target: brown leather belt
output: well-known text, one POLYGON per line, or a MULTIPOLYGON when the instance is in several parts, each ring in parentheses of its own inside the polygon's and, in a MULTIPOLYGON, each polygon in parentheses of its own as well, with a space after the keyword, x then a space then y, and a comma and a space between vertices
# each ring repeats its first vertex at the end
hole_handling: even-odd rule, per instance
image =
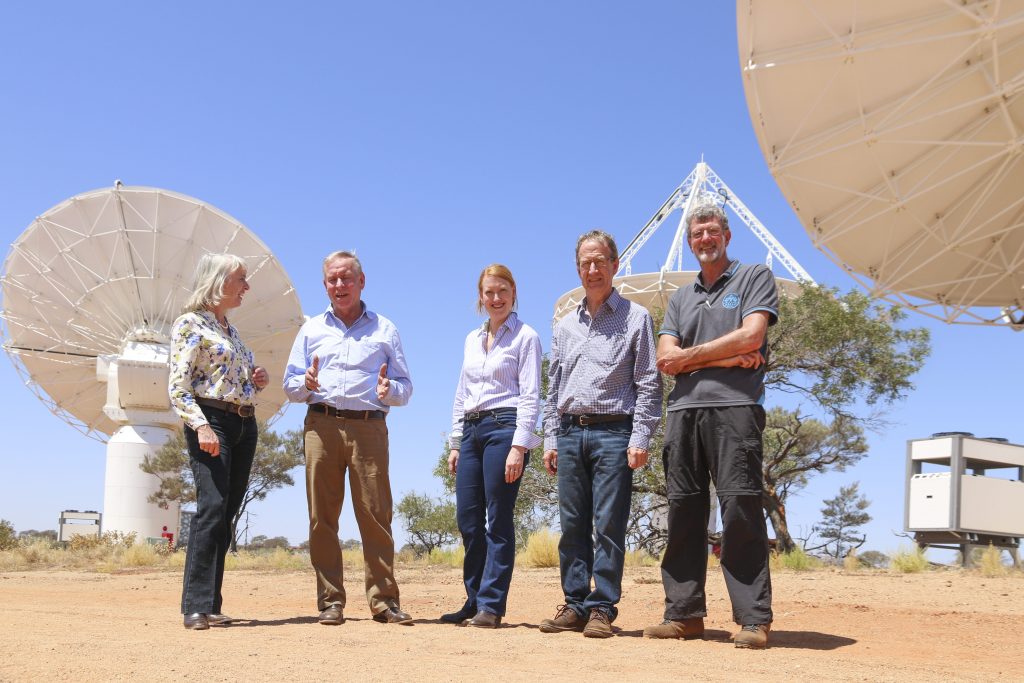
POLYGON ((586 426, 596 424, 628 421, 632 419, 632 416, 627 414, 587 414, 579 415, 563 414, 561 418, 563 425, 567 425, 586 426))
POLYGON ((341 418, 368 420, 385 419, 386 413, 381 410, 340 410, 328 405, 321 403, 309 404, 309 411, 324 413, 332 417, 341 418))
POLYGON ((253 417, 255 413, 255 408, 251 405, 241 405, 221 400, 209 398, 196 398, 195 400, 198 405, 204 406, 239 415, 244 418, 253 417))

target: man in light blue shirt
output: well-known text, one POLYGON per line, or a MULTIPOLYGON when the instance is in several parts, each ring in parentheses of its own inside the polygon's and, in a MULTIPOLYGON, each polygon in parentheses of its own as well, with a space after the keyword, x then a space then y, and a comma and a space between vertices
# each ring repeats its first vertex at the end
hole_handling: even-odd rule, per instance
POLYGON ((366 594, 375 622, 409 624, 413 619, 399 607, 399 590, 394 578, 394 542, 391 529, 393 508, 388 469, 389 456, 386 417, 389 407, 406 405, 413 391, 398 332, 391 321, 369 310, 360 297, 366 281, 360 261, 353 252, 339 251, 329 254, 323 262, 324 284, 331 305, 326 311, 309 319, 300 329, 290 353, 284 377, 284 390, 291 401, 309 405, 304 424, 307 497, 310 521, 309 539, 311 563, 316 573, 319 622, 326 625, 341 625, 346 601, 341 550, 338 538, 339 517, 344 499, 344 477, 347 469, 353 497, 353 507, 361 537, 364 557, 366 594))

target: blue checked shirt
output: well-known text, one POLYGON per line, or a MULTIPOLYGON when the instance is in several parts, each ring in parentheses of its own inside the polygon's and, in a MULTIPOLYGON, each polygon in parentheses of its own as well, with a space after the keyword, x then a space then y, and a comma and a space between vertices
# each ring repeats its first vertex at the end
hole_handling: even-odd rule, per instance
POLYGON ((592 320, 589 316, 585 299, 574 312, 567 315, 555 325, 549 362, 549 384, 544 413, 545 450, 557 450, 557 437, 562 414, 632 414, 634 419, 629 447, 647 449, 661 417, 662 383, 655 364, 655 351, 652 319, 646 309, 625 299, 615 289, 592 320))
POLYGON ((460 448, 465 412, 511 407, 517 410, 516 427, 511 444, 531 449, 541 444, 541 440, 534 432, 540 411, 540 385, 542 354, 539 336, 531 327, 521 322, 515 313, 511 313, 499 329, 489 351, 485 350, 489 321, 469 333, 465 342, 463 363, 454 401, 449 449, 460 448))

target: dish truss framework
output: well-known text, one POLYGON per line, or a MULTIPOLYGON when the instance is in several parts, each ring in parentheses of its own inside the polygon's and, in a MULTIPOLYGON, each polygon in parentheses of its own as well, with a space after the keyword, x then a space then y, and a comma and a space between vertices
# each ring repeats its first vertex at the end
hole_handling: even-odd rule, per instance
MULTIPOLYGON (((229 318, 271 377, 281 377, 291 343, 303 319, 298 299, 287 275, 266 246, 238 221, 204 202, 165 190, 117 185, 113 188, 83 193, 59 204, 37 218, 12 245, 0 281, 3 291, 2 344, 25 383, 53 413, 86 435, 107 443, 103 531, 135 532, 140 540, 160 536, 163 525, 177 532, 177 505, 165 511, 146 501, 160 481, 138 469, 145 456, 156 452, 182 423, 169 405, 167 389, 170 330, 191 290, 196 264, 203 253, 230 253, 244 258, 251 288, 242 307, 230 312, 229 318)), ((257 397, 257 418, 269 421, 279 414, 286 400, 281 386, 273 382, 257 397)))
POLYGON ((816 246, 874 295, 949 323, 1000 325, 1024 330, 1024 13, 1024 0, 839 0, 776 2, 737 0, 738 47, 748 107, 759 144, 771 171, 816 246))
MULTIPOLYGON (((685 216, 698 199, 710 199, 727 208, 750 230, 767 249, 766 265, 771 269, 776 261, 783 266, 792 279, 776 277, 776 281, 783 292, 798 292, 801 283, 816 284, 810 275, 717 174, 702 159, 620 253, 620 266, 613 281, 621 295, 644 306, 650 311, 659 310, 664 311, 673 292, 681 286, 691 285, 698 272, 682 270, 683 258, 687 246, 685 216), (659 272, 633 274, 632 260, 659 228, 678 213, 678 220, 672 242, 665 261, 659 272)), ((579 305, 585 295, 582 285, 562 295, 556 302, 553 320, 558 320, 579 305)))

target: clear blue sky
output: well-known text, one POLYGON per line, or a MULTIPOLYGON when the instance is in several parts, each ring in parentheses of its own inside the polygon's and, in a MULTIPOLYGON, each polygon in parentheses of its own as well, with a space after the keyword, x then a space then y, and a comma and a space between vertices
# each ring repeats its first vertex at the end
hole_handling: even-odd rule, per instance
MULTIPOLYGON (((398 323, 416 385, 412 403, 391 414, 392 478, 396 498, 410 489, 440 491, 431 474, 446 427, 465 333, 476 324, 474 279, 487 262, 505 262, 518 278, 522 318, 538 329, 548 347, 553 302, 578 283, 572 261, 576 235, 601 226, 625 245, 702 155, 819 282, 850 290, 855 283, 814 249, 768 172, 749 123, 737 56, 733 2, 377 3, 127 3, 101 10, 87 3, 11 3, 0 9, 0 189, 0 244, 9 245, 37 215, 70 196, 114 183, 162 187, 203 199, 241 220, 269 246, 289 272, 308 315, 326 306, 318 265, 325 252, 355 247, 365 264, 367 304, 398 323)), ((789 507, 791 528, 798 534, 816 521, 822 500, 856 479, 872 501, 868 548, 891 551, 902 542, 890 532, 902 530, 905 442, 937 431, 962 430, 1024 442, 1012 354, 1022 339, 1006 329, 951 327, 915 315, 910 322, 931 328, 935 349, 910 398, 890 411, 891 428, 870 438, 871 456, 847 473, 820 477, 789 507)), ((50 415, 4 359, 0 365, 5 435, 1 447, 0 513, 18 529, 54 528, 60 510, 101 508, 105 450, 50 415)), ((306 538, 305 496, 298 484, 253 507, 252 534, 306 538)), ((665 259, 668 230, 634 261, 634 271, 655 270, 665 259)), ((730 253, 746 260, 762 260, 766 252, 745 236, 737 235, 730 253)), ((276 426, 299 428, 302 410, 292 408, 276 426)), ((342 536, 358 535, 349 509, 345 509, 342 536)))

